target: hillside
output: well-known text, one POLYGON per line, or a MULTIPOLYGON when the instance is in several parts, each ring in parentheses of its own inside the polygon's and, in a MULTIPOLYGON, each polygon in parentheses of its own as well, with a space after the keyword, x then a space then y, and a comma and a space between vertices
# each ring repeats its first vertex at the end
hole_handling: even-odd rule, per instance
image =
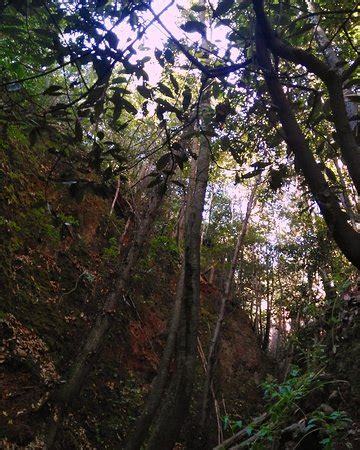
POLYGON ((352 0, 170 0, 167 4, 158 0, 7 0, 0 3, 0 397, 0 448, 11 449, 238 450, 360 449, 360 348, 359 344, 360 264, 360 169, 358 88, 359 6, 352 0))

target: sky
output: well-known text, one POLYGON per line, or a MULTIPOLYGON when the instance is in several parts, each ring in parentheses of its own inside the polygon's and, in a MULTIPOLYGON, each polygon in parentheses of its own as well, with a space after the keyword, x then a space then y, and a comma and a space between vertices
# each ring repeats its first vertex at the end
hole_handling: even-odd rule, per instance
MULTIPOLYGON (((149 76, 149 84, 154 85, 158 82, 161 76, 162 69, 154 56, 155 49, 162 49, 167 41, 169 36, 162 28, 159 24, 155 22, 147 29, 146 34, 137 44, 135 48, 138 52, 134 57, 134 62, 144 56, 152 56, 151 60, 145 65, 145 69, 149 76)), ((180 27, 188 18, 188 12, 191 4, 191 0, 178 0, 161 15, 161 20, 173 35, 179 40, 186 39, 187 47, 191 49, 192 45, 201 43, 201 35, 198 33, 185 33, 180 27)), ((234 170, 225 170, 223 174, 227 176, 228 180, 224 186, 226 194, 232 199, 232 208, 234 208, 234 213, 244 217, 249 193, 249 189, 241 184, 237 185, 234 184, 234 170)), ((268 236, 269 241, 274 244, 278 239, 280 235, 286 235, 290 230, 288 221, 279 216, 278 212, 273 207, 273 211, 268 211, 268 215, 273 223, 268 236)), ((212 43, 216 43, 220 50, 225 52, 227 45, 226 38, 227 28, 223 26, 208 28, 207 37, 212 43)), ((119 48, 125 48, 128 44, 127 39, 131 40, 136 36, 128 23, 124 22, 114 30, 119 39, 119 48)), ((163 0, 153 0, 152 6, 155 13, 161 12, 168 3, 163 0)), ((262 220, 262 214, 258 206, 253 213, 251 221, 256 222, 262 220)), ((143 15, 147 21, 151 21, 154 16, 149 12, 143 15)), ((292 189, 287 194, 288 198, 293 194, 292 189)), ((205 208, 204 217, 206 221, 207 208, 205 208)), ((212 6, 216 7, 216 1, 214 1, 212 6)), ((232 57, 237 57, 236 52, 232 57)))
MULTIPOLYGON (((177 0, 174 4, 167 9, 161 16, 161 20, 171 33, 174 36, 179 40, 186 39, 188 48, 195 44, 201 43, 201 35, 198 33, 185 33, 179 26, 186 22, 191 2, 188 0, 177 0)), ((140 53, 134 56, 134 62, 138 59, 140 54, 153 56, 156 48, 162 49, 169 37, 159 24, 155 22, 148 28, 144 37, 134 48, 140 53)), ((226 45, 225 35, 228 30, 222 26, 208 30, 208 38, 212 43, 216 43, 225 53, 226 45)), ((124 22, 119 26, 113 30, 119 38, 119 48, 125 48, 127 44, 124 40, 124 36, 133 38, 135 35, 129 24, 124 22)), ((146 64, 145 69, 149 75, 150 80, 150 84, 155 84, 159 81, 161 74, 161 68, 156 59, 152 58, 153 59, 146 64)), ((153 0, 152 7, 155 13, 160 13, 169 2, 164 2, 164 0, 153 0)), ((149 11, 143 17, 150 21, 154 18, 149 11)), ((217 2, 213 2, 215 6, 217 2)))
MULTIPOLYGON (((152 59, 147 63, 145 67, 150 79, 149 81, 150 85, 154 85, 160 80, 162 69, 155 58, 153 57, 155 49, 162 49, 168 38, 167 34, 158 23, 154 22, 148 29, 143 39, 139 42, 135 48, 140 53, 134 56, 134 61, 139 60, 139 55, 144 56, 152 56, 152 59)), ((186 39, 187 47, 191 49, 192 45, 201 43, 201 35, 198 33, 185 33, 180 27, 188 18, 188 13, 191 3, 195 3, 188 0, 178 0, 162 14, 161 20, 173 35, 179 40, 186 39)), ((228 180, 225 186, 225 192, 231 198, 235 214, 244 217, 249 193, 249 189, 244 186, 234 184, 234 170, 225 170, 228 180)), ((289 226, 288 221, 278 215, 274 209, 272 218, 274 226, 269 233, 269 240, 274 244, 277 240, 279 234, 285 234, 289 232, 289 226)), ((226 36, 228 29, 223 26, 208 28, 207 36, 210 41, 218 46, 221 51, 225 52, 227 47, 226 36)), ((120 48, 125 48, 127 44, 124 40, 124 36, 134 38, 134 33, 128 23, 122 23, 115 31, 119 38, 119 44, 120 48)), ((168 3, 163 0, 153 0, 152 6, 155 13, 161 12, 168 3)), ((256 207, 252 219, 255 222, 261 220, 261 211, 256 207)), ((150 12, 143 16, 149 21, 154 17, 150 12)), ((216 7, 216 1, 214 1, 212 6, 216 7)), ((233 59, 238 55, 232 54, 233 59)), ((206 218, 206 208, 205 209, 205 220, 206 218)), ((269 216, 272 216, 269 210, 269 216)))

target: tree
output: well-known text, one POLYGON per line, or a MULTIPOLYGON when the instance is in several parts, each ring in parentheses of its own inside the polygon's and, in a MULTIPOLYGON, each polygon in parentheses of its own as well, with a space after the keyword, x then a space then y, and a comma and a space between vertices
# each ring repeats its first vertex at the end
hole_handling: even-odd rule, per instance
POLYGON ((256 191, 260 180, 257 181, 251 190, 247 205, 245 216, 242 225, 241 229, 238 233, 236 244, 232 258, 231 264, 225 284, 220 303, 220 309, 218 317, 210 344, 206 365, 207 371, 204 384, 202 403, 201 426, 204 431, 205 425, 208 418, 208 414, 210 391, 212 387, 214 372, 216 365, 217 355, 220 343, 221 335, 221 330, 225 316, 226 309, 226 305, 231 296, 233 282, 238 263, 239 257, 243 247, 246 234, 251 213, 255 205, 256 197, 256 191))

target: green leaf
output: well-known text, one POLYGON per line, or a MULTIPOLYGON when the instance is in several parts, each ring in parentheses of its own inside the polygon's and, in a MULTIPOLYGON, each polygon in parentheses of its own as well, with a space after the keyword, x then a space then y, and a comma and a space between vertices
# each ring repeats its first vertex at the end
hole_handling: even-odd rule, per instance
POLYGON ((173 53, 170 49, 166 49, 164 53, 165 60, 170 64, 174 64, 175 62, 174 54, 173 53))
POLYGON ((171 112, 177 112, 177 108, 172 105, 166 100, 160 98, 156 100, 158 104, 162 107, 163 110, 171 112))
POLYGON ((151 99, 152 97, 152 91, 144 85, 139 85, 141 86, 137 86, 137 89, 141 96, 147 99, 151 99))
POLYGON ((160 157, 156 164, 156 168, 160 171, 164 169, 171 160, 172 159, 172 155, 170 152, 165 154, 160 157))
POLYGON ((122 105, 125 109, 125 110, 131 114, 136 115, 138 111, 137 110, 130 102, 123 98, 121 100, 122 105))
POLYGON ((108 42, 109 46, 115 50, 116 50, 118 46, 119 40, 116 34, 112 31, 108 31, 105 36, 105 40, 108 42))
POLYGON ((192 11, 198 12, 201 12, 206 10, 206 7, 204 5, 198 4, 196 4, 194 5, 190 8, 192 11))
POLYGON ((179 91, 179 85, 176 79, 173 75, 174 74, 170 74, 170 80, 173 86, 176 93, 180 92, 179 91))
POLYGON ((45 90, 42 94, 45 95, 61 95, 62 93, 63 92, 59 92, 63 87, 59 85, 52 85, 46 89, 45 90))
POLYGON ((159 82, 158 85, 158 87, 161 93, 169 97, 174 98, 174 96, 169 87, 164 84, 165 83, 159 82))
POLYGON ((190 105, 192 96, 190 89, 187 86, 184 90, 183 94, 183 98, 182 105, 184 111, 186 111, 190 105))
POLYGON ((86 102, 87 105, 92 105, 97 102, 101 100, 103 96, 105 89, 105 87, 103 86, 98 86, 93 89, 92 89, 88 95, 86 102))
POLYGON ((257 169, 259 170, 255 170, 251 172, 249 172, 247 173, 242 176, 242 179, 249 179, 254 177, 261 173, 261 169, 257 169))
POLYGON ((164 67, 164 59, 162 51, 158 49, 155 49, 154 54, 161 67, 164 67))
POLYGON ((192 20, 189 21, 184 24, 180 26, 185 32, 190 33, 197 32, 201 34, 201 36, 205 38, 206 36, 206 27, 204 23, 198 21, 192 20))
POLYGON ((215 10, 213 16, 215 18, 217 18, 223 15, 229 11, 234 4, 235 2, 235 0, 224 0, 220 2, 218 6, 215 10))
POLYGON ((126 82, 127 82, 127 78, 120 76, 119 77, 115 77, 112 81, 112 84, 120 84, 126 82))

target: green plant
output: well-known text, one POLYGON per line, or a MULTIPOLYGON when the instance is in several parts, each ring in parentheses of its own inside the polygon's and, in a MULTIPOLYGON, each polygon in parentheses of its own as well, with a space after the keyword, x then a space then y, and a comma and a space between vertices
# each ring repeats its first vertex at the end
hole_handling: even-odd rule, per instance
POLYGON ((243 427, 243 421, 241 420, 237 420, 231 419, 228 415, 224 415, 222 419, 224 431, 231 430, 232 433, 235 433, 243 427))
POLYGON ((109 244, 108 246, 104 248, 104 255, 106 258, 111 260, 117 258, 119 254, 118 242, 116 238, 115 237, 111 237, 109 240, 109 244))
POLYGON ((160 235, 155 237, 151 240, 150 245, 149 255, 151 259, 161 256, 166 255, 176 260, 179 256, 179 250, 175 240, 168 236, 164 235, 160 235))
POLYGON ((66 215, 62 213, 59 213, 59 219, 65 224, 75 226, 79 226, 79 221, 71 215, 66 215))
MULTIPOLYGON (((313 433, 317 432, 319 437, 319 443, 327 450, 332 449, 336 440, 345 436, 351 420, 343 411, 326 410, 322 404, 309 413, 305 413, 302 409, 301 405, 308 398, 310 394, 317 390, 321 390, 328 382, 321 377, 323 369, 316 371, 301 371, 298 367, 293 366, 286 380, 280 384, 271 380, 263 383, 264 394, 269 403, 267 410, 268 420, 258 429, 256 442, 252 448, 257 448, 260 443, 270 442, 281 437, 282 432, 289 424, 289 418, 293 418, 296 422, 299 411, 302 415, 305 426, 299 426, 296 435, 298 439, 297 446, 308 436, 313 433)), ((346 441, 345 444, 351 449, 350 443, 346 441)))
MULTIPOLYGON (((344 411, 332 411, 331 413, 318 409, 312 413, 311 417, 308 421, 305 430, 307 433, 318 429, 320 433, 325 436, 320 442, 325 450, 329 450, 333 448, 335 440, 347 430, 352 421, 344 411)), ((349 442, 345 442, 346 448, 353 448, 349 442)))

